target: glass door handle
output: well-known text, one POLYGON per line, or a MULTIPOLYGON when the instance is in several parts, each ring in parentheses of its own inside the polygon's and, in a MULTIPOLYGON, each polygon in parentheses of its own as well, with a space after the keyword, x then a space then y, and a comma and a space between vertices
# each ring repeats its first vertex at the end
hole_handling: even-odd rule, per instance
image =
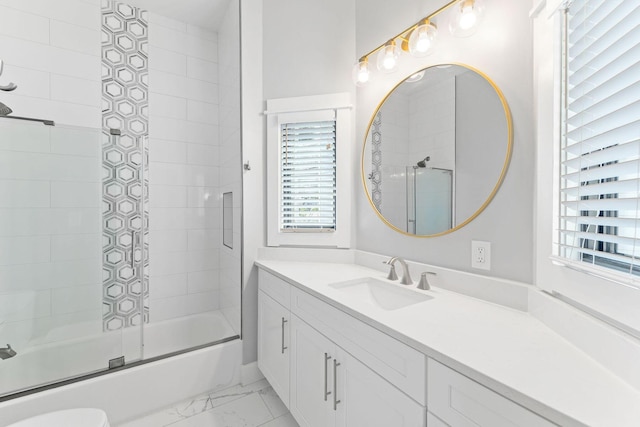
POLYGON ((135 275, 135 261, 136 243, 136 239, 137 235, 136 231, 131 231, 131 253, 130 266, 134 273, 135 275))

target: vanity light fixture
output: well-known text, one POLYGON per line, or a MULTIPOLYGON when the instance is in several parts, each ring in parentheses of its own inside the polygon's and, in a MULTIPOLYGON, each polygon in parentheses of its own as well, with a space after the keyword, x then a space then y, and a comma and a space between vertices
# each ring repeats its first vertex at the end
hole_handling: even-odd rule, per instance
POLYGON ((353 73, 352 77, 354 82, 357 86, 363 86, 370 80, 371 70, 369 69, 368 58, 363 56, 353 68, 353 73))
POLYGON ((429 19, 425 19, 416 28, 411 31, 408 42, 408 50, 411 55, 419 57, 425 56, 433 52, 436 41, 437 31, 436 25, 430 22, 429 19))
POLYGON ((437 39, 438 30, 433 18, 451 7, 453 14, 450 20, 449 28, 453 35, 464 37, 472 34, 481 18, 484 7, 483 0, 452 0, 441 8, 395 36, 384 44, 374 49, 360 58, 353 68, 352 76, 354 83, 358 86, 363 86, 372 79, 372 71, 369 65, 369 60, 373 54, 377 54, 376 66, 379 71, 386 73, 397 71, 399 58, 403 52, 419 57, 425 56, 433 52, 437 39))
POLYGON ((378 70, 386 73, 390 73, 396 71, 398 66, 398 59, 400 54, 400 50, 397 45, 395 40, 390 40, 378 51, 377 60, 377 66, 378 70))
POLYGON ((483 14, 484 8, 483 0, 462 0, 455 6, 453 14, 450 21, 449 28, 452 35, 460 37, 465 37, 473 34, 474 33, 483 14))

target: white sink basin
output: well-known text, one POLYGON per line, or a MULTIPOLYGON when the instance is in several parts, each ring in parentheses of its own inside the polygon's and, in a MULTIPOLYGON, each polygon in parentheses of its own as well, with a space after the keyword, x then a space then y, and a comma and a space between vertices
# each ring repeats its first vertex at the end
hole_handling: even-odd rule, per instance
POLYGON ((410 289, 399 287, 402 285, 397 285, 378 279, 370 278, 361 278, 348 281, 329 284, 330 287, 344 293, 344 295, 355 301, 364 302, 381 309, 391 311, 399 309, 434 298, 426 294, 410 289))

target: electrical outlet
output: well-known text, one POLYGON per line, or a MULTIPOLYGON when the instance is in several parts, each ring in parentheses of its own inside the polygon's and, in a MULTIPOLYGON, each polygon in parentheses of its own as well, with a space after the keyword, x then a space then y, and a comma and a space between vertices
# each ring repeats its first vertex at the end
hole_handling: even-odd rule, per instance
POLYGON ((491 258, 491 243, 482 241, 472 241, 472 255, 471 264, 472 268, 475 268, 485 270, 490 270, 491 258))

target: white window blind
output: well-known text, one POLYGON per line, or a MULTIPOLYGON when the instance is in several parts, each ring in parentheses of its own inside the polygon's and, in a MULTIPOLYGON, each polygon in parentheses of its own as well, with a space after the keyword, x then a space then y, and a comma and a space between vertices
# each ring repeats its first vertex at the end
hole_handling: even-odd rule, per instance
POLYGON ((640 2, 627 0, 575 0, 570 2, 565 15, 563 115, 563 134, 561 152, 560 194, 560 207, 557 254, 561 258, 576 265, 588 264, 604 271, 624 273, 635 283, 640 275, 640 131, 640 2))
POLYGON ((332 232, 336 230, 336 120, 331 120, 285 123, 280 124, 281 158, 281 181, 280 230, 284 232, 302 231, 307 232, 332 232))

